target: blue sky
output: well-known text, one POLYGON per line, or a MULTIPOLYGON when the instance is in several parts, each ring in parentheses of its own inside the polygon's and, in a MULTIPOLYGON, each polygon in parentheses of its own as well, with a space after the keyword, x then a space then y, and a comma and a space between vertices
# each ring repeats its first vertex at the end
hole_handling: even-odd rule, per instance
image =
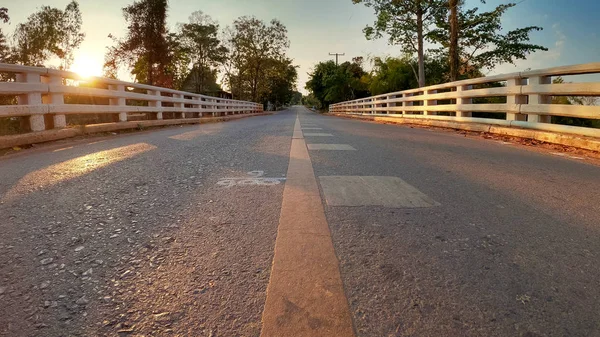
MULTIPOLYGON (((400 46, 388 46, 385 39, 367 42, 362 32, 364 26, 373 22, 374 15, 371 9, 361 5, 353 5, 351 0, 170 0, 169 25, 174 30, 178 22, 186 22, 191 12, 198 10, 210 15, 223 26, 230 25, 235 18, 244 15, 253 15, 266 21, 276 17, 287 26, 291 43, 289 54, 300 67, 298 86, 302 91, 310 70, 315 63, 329 59, 328 52, 347 53, 341 60, 348 60, 355 56, 399 56, 402 51, 400 46)), ((528 60, 520 61, 515 65, 501 65, 488 74, 494 74, 557 66, 600 61, 600 42, 599 29, 600 0, 524 0, 506 14, 503 21, 506 29, 535 25, 543 27, 543 31, 532 34, 532 42, 549 47, 549 52, 539 52, 530 56, 528 60)), ((100 74, 106 45, 111 44, 108 34, 123 36, 126 28, 120 9, 134 0, 80 0, 84 23, 83 28, 87 36, 76 56, 76 69, 93 74, 100 74)), ((12 23, 2 26, 5 32, 11 32, 16 24, 25 20, 27 16, 42 5, 64 8, 69 0, 21 0, 2 5, 8 7, 12 23)), ((468 5, 490 8, 506 1, 488 0, 486 5, 481 5, 478 0, 467 0, 468 5)))

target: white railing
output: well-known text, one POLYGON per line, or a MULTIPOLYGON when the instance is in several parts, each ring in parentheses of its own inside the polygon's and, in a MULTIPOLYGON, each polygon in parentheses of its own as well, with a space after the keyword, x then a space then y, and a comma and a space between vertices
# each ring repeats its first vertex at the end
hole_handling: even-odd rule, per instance
POLYGON ((600 129, 595 128, 568 126, 551 123, 551 116, 559 116, 592 119, 600 119, 600 106, 571 105, 567 104, 552 104, 552 96, 600 96, 600 82, 572 83, 552 83, 552 77, 561 76, 589 74, 600 74, 600 63, 586 64, 515 73, 465 80, 364 98, 330 105, 329 112, 342 114, 381 115, 409 119, 426 119, 472 123, 479 123, 574 134, 583 136, 600 137, 600 129), (472 112, 495 113, 506 113, 505 119, 498 119, 473 117, 472 112), (475 98, 499 98, 507 103, 491 103, 473 104, 475 98), (497 85, 500 81, 501 87, 488 87, 493 83, 497 85))
POLYGON ((216 116, 263 112, 263 104, 202 95, 159 87, 104 78, 84 78, 75 73, 39 67, 31 67, 0 63, 0 73, 4 74, 4 80, 0 82, 0 95, 5 98, 16 97, 16 104, 0 105, 0 117, 28 117, 30 131, 41 131, 51 128, 63 128, 67 126, 66 115, 95 114, 109 114, 118 115, 118 121, 126 122, 130 114, 148 114, 147 118, 161 120, 166 112, 173 113, 173 118, 179 119, 211 115, 216 116), (69 104, 64 99, 69 96, 83 98, 90 101, 103 101, 97 104, 69 104))

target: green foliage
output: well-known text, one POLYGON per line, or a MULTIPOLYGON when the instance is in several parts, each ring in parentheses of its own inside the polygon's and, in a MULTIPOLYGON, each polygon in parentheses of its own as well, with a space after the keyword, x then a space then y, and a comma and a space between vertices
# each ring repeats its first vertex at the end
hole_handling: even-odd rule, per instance
POLYGON ((121 64, 126 65, 139 82, 158 86, 173 87, 173 75, 168 73, 168 69, 171 59, 169 49, 168 31, 166 24, 167 11, 168 7, 167 0, 141 0, 123 8, 123 14, 128 25, 127 35, 123 40, 117 41, 117 45, 109 48, 105 62, 105 73, 110 77, 115 77, 121 64))
POLYGON ((302 97, 302 104, 306 106, 311 107, 322 108, 319 101, 314 95, 315 94, 309 93, 311 94, 302 97))
POLYGON ((374 39, 383 37, 384 34, 388 36, 388 43, 391 45, 400 45, 405 52, 412 54, 417 53, 418 67, 417 77, 419 82, 419 86, 424 86, 426 82, 425 73, 425 59, 424 42, 428 39, 431 32, 431 28, 439 12, 443 10, 446 0, 352 0, 354 4, 362 3, 366 6, 374 9, 377 18, 372 26, 368 26, 363 30, 367 39, 374 39))
POLYGON ((61 68, 68 68, 73 61, 73 53, 79 46, 86 35, 81 32, 82 18, 77 1, 71 1, 64 10, 47 6, 43 6, 39 11, 29 16, 25 23, 18 24, 14 33, 14 47, 11 53, 11 59, 13 62, 31 66, 42 65, 52 56, 58 56, 61 60, 61 68))
POLYGON ((418 85, 414 75, 413 66, 411 65, 412 61, 408 58, 396 58, 388 57, 383 59, 379 57, 375 57, 373 60, 373 68, 371 75, 369 86, 369 90, 372 95, 377 95, 392 92, 405 90, 417 87, 418 85))
POLYGON ((165 24, 167 9, 167 0, 141 0, 123 9, 125 18, 128 22, 128 34, 124 40, 115 40, 115 45, 109 49, 105 59, 105 75, 116 78, 119 68, 123 65, 127 67, 139 82, 204 94, 213 94, 222 90, 217 82, 219 70, 225 70, 225 81, 235 98, 265 103, 269 101, 277 105, 285 104, 290 100, 294 90, 298 72, 286 55, 289 44, 286 27, 275 19, 268 24, 253 17, 241 17, 220 36, 219 25, 209 16, 199 11, 192 13, 188 23, 180 24, 178 33, 169 33, 165 24))
POLYGON ((368 74, 363 69, 359 59, 355 59, 354 62, 345 62, 338 66, 336 66, 334 61, 319 62, 314 68, 313 72, 309 74, 310 80, 306 83, 306 87, 319 102, 320 107, 326 107, 331 104, 335 103, 369 96, 368 84, 369 80, 368 74))
POLYGON ((10 20, 10 18, 8 14, 8 9, 5 7, 0 7, 0 22, 4 23, 8 23, 10 20))
MULTIPOLYGON (((0 29, 0 62, 7 62, 10 54, 9 53, 10 49, 5 35, 1 27, 0 29)), ((8 9, 4 7, 0 7, 0 23, 7 23, 11 20, 8 14, 8 9)))
MULTIPOLYGON (((171 88, 182 89, 185 81, 189 76, 190 71, 189 67, 191 62, 191 58, 189 52, 183 45, 182 40, 180 35, 175 33, 169 33, 167 36, 167 51, 168 55, 167 58, 169 61, 164 70, 164 75, 171 80, 171 88)), ((196 87, 193 87, 186 91, 195 92, 196 87)))
POLYGON ((260 97, 259 102, 270 102, 277 108, 287 103, 289 103, 293 96, 295 91, 295 85, 297 78, 297 67, 293 65, 290 59, 277 60, 275 59, 270 59, 267 63, 265 72, 266 90, 260 97))
POLYGON ((277 20, 273 20, 268 24, 253 17, 243 16, 234 21, 233 27, 226 31, 227 37, 228 59, 224 68, 227 74, 226 81, 236 99, 240 99, 266 103, 266 101, 274 99, 280 102, 288 102, 279 98, 288 95, 293 87, 297 76, 295 67, 291 66, 291 60, 287 58, 286 53, 289 46, 286 27, 277 20), (274 92, 275 83, 285 83, 285 92, 274 92))
POLYGON ((416 53, 418 48, 417 33, 421 28, 424 38, 429 34, 429 25, 434 23, 434 14, 438 13, 443 5, 443 1, 433 0, 404 0, 400 1, 380 0, 352 0, 354 4, 362 3, 366 6, 372 8, 375 12, 377 18, 373 25, 365 27, 363 31, 368 40, 382 38, 384 34, 388 36, 388 43, 391 45, 400 45, 404 48, 416 53), (420 24, 418 21, 418 15, 422 16, 420 24), (421 25, 424 27, 417 27, 421 25))
POLYGON ((85 38, 85 34, 81 32, 82 22, 83 24, 82 17, 79 5, 76 1, 71 1, 64 10, 59 26, 60 26, 61 38, 59 41, 59 52, 57 55, 61 60, 61 69, 68 69, 73 64, 74 58, 74 51, 78 48, 85 38))
MULTIPOLYGON (((457 7, 458 34, 459 75, 468 74, 470 69, 494 69, 498 64, 509 63, 514 64, 515 60, 524 59, 531 53, 541 50, 545 51, 549 50, 542 46, 529 43, 531 33, 542 29, 541 27, 531 26, 520 28, 504 33, 501 19, 507 10, 517 5, 513 3, 498 5, 493 11, 479 13, 479 8, 465 9, 462 3, 457 7)), ((433 52, 445 57, 449 57, 451 29, 447 15, 448 11, 437 11, 435 24, 436 28, 432 30, 428 36, 429 41, 442 46, 433 52)))
POLYGON ((201 70, 197 67, 192 68, 184 79, 180 89, 184 91, 192 92, 210 95, 211 94, 222 90, 221 86, 217 82, 217 70, 208 68, 204 66, 199 66, 203 68, 201 70), (202 91, 198 91, 200 87, 202 91))
POLYGON ((423 42, 428 41, 440 46, 431 53, 436 59, 445 57, 449 64, 447 80, 455 80, 467 77, 472 77, 484 68, 491 69, 502 63, 513 63, 517 60, 524 59, 531 53, 548 48, 529 42, 531 33, 543 29, 536 26, 530 26, 503 33, 501 18, 506 11, 517 4, 512 3, 499 5, 492 11, 479 13, 479 8, 465 9, 464 1, 454 0, 352 0, 354 4, 361 3, 375 10, 376 20, 372 26, 368 26, 363 30, 367 39, 381 38, 386 34, 390 45, 400 45, 404 52, 412 56, 416 53, 417 63, 416 75, 420 87, 429 83, 426 76, 426 53, 423 42))
POLYGON ((216 68, 221 65, 224 61, 227 50, 221 43, 218 37, 219 27, 209 16, 197 11, 190 16, 190 22, 180 26, 180 36, 185 55, 188 55, 192 63, 192 71, 186 80, 187 88, 196 93, 204 93, 210 91, 216 91, 215 85, 216 79, 216 68), (193 81, 193 87, 188 85, 193 81))
POLYGON ((292 97, 289 103, 291 105, 297 105, 302 104, 302 102, 303 96, 301 92, 295 91, 294 91, 292 95, 292 97))

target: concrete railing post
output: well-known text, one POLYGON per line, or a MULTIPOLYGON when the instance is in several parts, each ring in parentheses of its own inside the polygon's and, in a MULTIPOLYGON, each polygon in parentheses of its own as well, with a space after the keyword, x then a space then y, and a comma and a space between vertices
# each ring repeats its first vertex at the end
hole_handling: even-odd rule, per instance
MULTIPOLYGON (((519 95, 508 95, 507 98, 507 105, 515 107, 516 106, 527 103, 527 96, 519 95)), ((507 120, 512 121, 526 121, 527 116, 519 113, 513 112, 507 112, 507 120)), ((507 87, 522 86, 524 80, 521 78, 515 78, 507 81, 507 87)))
POLYGON ((383 112, 376 109, 383 107, 383 104, 377 102, 381 100, 381 98, 376 98, 372 100, 375 102, 374 107, 373 113, 383 113, 383 112))
MULTIPOLYGON (((17 96, 17 101, 19 105, 42 105, 42 96, 40 92, 35 92, 31 93, 23 94, 17 96)), ((38 114, 30 115, 28 118, 31 131, 41 131, 45 130, 45 126, 44 115, 38 114)), ((33 83, 41 83, 41 78, 40 74, 32 73, 19 73, 16 78, 18 82, 33 83)))
MULTIPOLYGON (((117 98, 113 98, 109 99, 109 104, 112 106, 126 106, 126 99, 123 97, 119 97, 117 98)), ((120 85, 109 85, 109 89, 111 90, 123 92, 125 91, 125 89, 124 85, 118 84, 120 85)), ((126 122, 127 120, 127 112, 119 112, 119 121, 122 122, 126 122)))
MULTIPOLYGON (((178 113, 181 119, 185 119, 186 118, 184 108, 184 103, 177 102, 173 104, 175 108, 179 108, 183 109, 179 112, 175 112, 178 113)), ((179 94, 173 94, 173 98, 180 99, 184 98, 183 97, 183 95, 179 94)))
MULTIPOLYGON (((47 97, 46 101, 44 101, 44 97, 42 97, 43 103, 55 105, 64 105, 64 97, 63 93, 51 92, 47 97)), ((55 75, 50 75, 50 76, 42 78, 42 82, 47 83, 54 87, 63 85, 63 77, 55 75)), ((53 117, 53 128, 62 128, 66 127, 66 116, 63 114, 55 114, 53 117)))
POLYGON ((196 96, 193 96, 192 98, 196 103, 193 104, 193 108, 198 112, 198 116, 201 117, 202 117, 202 111, 201 98, 196 96))
MULTIPOLYGON (((464 111, 464 105, 472 104, 472 98, 468 98, 458 97, 457 96, 456 103, 458 105, 458 109, 456 112, 456 117, 472 117, 472 112, 468 111, 464 111)), ((459 96, 462 92, 467 91, 472 89, 472 85, 468 85, 466 86, 457 86, 456 91, 459 96)))
MULTIPOLYGON (((398 104, 394 102, 392 103, 388 102, 387 105, 388 108, 396 107, 397 105, 398 104)), ((397 98, 397 96, 395 95, 388 95, 390 96, 386 96, 386 100, 388 100, 397 98)), ((393 114, 396 112, 392 110, 387 110, 387 114, 393 114)))
MULTIPOLYGON (((160 109, 162 108, 162 104, 161 100, 155 100, 157 101, 149 101, 148 103, 149 107, 158 108, 159 110, 156 114, 156 118, 157 120, 161 120, 163 119, 163 115, 161 110, 160 109)), ((150 95, 156 96, 160 99, 161 95, 161 91, 147 90, 147 94, 150 95)))
MULTIPOLYGON (((423 104, 425 107, 432 106, 436 106, 437 104, 437 100, 429 100, 428 97, 429 94, 433 94, 437 93, 437 90, 425 90, 423 93, 424 97, 423 100, 423 104)), ((432 111, 425 110, 424 113, 424 115, 436 115, 436 112, 432 111)))
MULTIPOLYGON (((535 94, 530 94, 528 100, 528 104, 552 104, 551 97, 552 96, 535 94)), ((526 118, 530 122, 547 123, 551 123, 551 116, 543 115, 535 115, 531 114, 526 118)), ((530 77, 528 83, 530 85, 543 85, 552 83, 551 77, 530 77)))
MULTIPOLYGON (((403 107, 411 107, 413 106, 413 102, 411 101, 405 102, 407 101, 403 101, 402 104, 403 107)), ((405 93, 401 95, 403 96, 401 97, 406 98, 411 97, 414 95, 411 93, 405 93)), ((412 113, 412 111, 403 110, 402 113, 404 115, 406 115, 408 113, 412 113)))

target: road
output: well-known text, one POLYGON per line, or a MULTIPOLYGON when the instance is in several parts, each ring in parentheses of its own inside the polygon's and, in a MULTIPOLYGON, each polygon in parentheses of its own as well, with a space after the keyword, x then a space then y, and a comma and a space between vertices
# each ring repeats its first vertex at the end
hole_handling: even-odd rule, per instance
POLYGON ((60 142, 0 159, 0 336, 247 336, 274 335, 296 325, 306 335, 330 335, 387 336, 600 336, 600 205, 600 167, 592 163, 491 140, 471 138, 452 132, 378 124, 315 114, 298 106, 287 111, 229 122, 162 129, 103 138, 60 142))

